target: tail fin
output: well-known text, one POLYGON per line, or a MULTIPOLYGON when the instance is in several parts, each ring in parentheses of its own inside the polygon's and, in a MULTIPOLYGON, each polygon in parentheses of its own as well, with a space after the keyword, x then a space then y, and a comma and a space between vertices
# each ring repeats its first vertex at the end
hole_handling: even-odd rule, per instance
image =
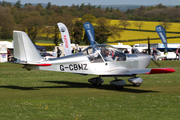
POLYGON ((16 58, 27 63, 31 63, 38 62, 41 60, 42 60, 42 59, 39 53, 35 47, 35 46, 30 39, 26 33, 21 31, 13 31, 14 48, 14 58, 16 58))

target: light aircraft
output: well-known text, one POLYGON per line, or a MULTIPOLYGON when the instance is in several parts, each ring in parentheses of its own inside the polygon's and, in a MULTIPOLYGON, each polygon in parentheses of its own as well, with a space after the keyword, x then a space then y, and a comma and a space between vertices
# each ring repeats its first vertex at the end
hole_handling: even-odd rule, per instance
POLYGON ((130 82, 135 86, 140 86, 143 81, 141 77, 136 77, 137 74, 149 74, 170 73, 175 72, 175 70, 171 68, 146 68, 150 64, 151 58, 151 56, 143 54, 125 54, 116 48, 113 47, 109 45, 103 44, 99 44, 91 46, 90 46, 84 50, 80 53, 78 53, 62 57, 46 60, 42 59, 40 55, 28 36, 25 32, 19 31, 13 31, 14 47, 14 56, 16 60, 12 63, 16 63, 24 65, 23 69, 24 68, 28 70, 34 69, 41 70, 53 71, 62 72, 66 72, 80 74, 85 75, 89 74, 96 75, 98 76, 87 80, 91 83, 96 86, 100 86, 103 82, 102 76, 103 77, 113 77, 116 79, 112 81, 109 83, 117 88, 122 88, 127 84, 124 80, 116 78, 119 77, 132 77, 127 80, 130 82))

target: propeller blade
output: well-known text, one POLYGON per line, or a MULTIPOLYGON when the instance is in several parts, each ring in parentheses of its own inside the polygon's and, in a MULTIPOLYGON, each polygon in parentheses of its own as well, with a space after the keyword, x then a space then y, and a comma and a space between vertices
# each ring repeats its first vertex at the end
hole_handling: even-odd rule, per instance
POLYGON ((156 66, 161 67, 161 65, 157 62, 152 59, 152 60, 156 66))

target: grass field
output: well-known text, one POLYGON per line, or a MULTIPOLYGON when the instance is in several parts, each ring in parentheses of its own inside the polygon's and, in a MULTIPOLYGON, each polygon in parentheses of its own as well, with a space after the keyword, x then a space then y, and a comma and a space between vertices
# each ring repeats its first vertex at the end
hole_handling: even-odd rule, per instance
MULTIPOLYGON (((55 72, 31 70, 32 71, 26 71, 26 69, 22 69, 21 65, 12 64, 8 63, 0 63, 0 120, 31 120, 35 119, 40 120, 133 120, 179 120, 180 116, 180 78, 180 61, 160 61, 163 67, 170 67, 175 69, 177 72, 169 74, 151 75, 139 75, 144 81, 140 87, 133 87, 130 83, 126 81, 127 85, 122 89, 116 89, 108 83, 114 78, 104 78, 105 83, 104 83, 99 87, 95 87, 90 84, 87 80, 93 77, 92 75, 84 76, 79 75, 75 74, 55 72)), ((150 63, 150 67, 156 67, 154 63, 150 63)), ((126 76, 123 80, 127 80, 126 76)))

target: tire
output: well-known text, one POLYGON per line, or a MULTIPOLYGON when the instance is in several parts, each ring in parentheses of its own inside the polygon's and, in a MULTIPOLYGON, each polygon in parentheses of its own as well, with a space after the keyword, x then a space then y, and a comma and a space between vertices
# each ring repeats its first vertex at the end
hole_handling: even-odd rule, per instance
POLYGON ((92 84, 95 86, 101 86, 102 83, 98 84, 99 85, 96 84, 92 84))
POLYGON ((123 89, 124 86, 116 86, 116 89, 123 89))
POLYGON ((138 84, 133 84, 134 87, 140 87, 141 83, 136 83, 138 84))

